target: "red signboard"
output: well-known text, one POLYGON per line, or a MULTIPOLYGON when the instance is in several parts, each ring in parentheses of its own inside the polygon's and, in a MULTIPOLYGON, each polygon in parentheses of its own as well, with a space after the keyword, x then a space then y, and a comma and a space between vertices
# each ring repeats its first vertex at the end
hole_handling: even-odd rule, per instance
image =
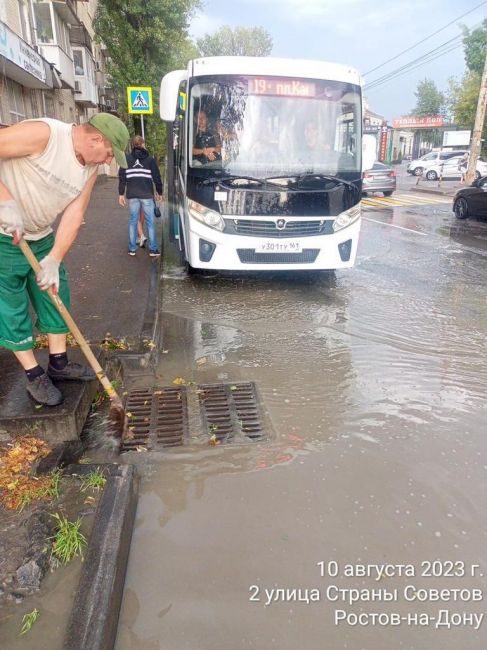
POLYGON ((444 118, 440 115, 434 115, 430 116, 414 117, 416 116, 397 118, 393 120, 393 128, 397 129, 404 128, 411 128, 415 129, 422 128, 433 128, 442 127, 444 124, 444 118))
POLYGON ((382 126, 381 129, 380 139, 379 156, 379 160, 382 161, 386 160, 387 152, 388 131, 387 126, 382 126))

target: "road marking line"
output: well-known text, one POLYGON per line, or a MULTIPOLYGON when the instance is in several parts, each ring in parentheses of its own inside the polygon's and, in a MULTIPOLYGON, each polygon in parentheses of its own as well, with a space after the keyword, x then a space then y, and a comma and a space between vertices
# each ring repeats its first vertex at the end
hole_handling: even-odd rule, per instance
POLYGON ((429 198, 417 197, 419 198, 406 197, 403 198, 399 195, 393 198, 389 197, 367 198, 362 199, 362 205, 373 207, 386 207, 390 206, 407 207, 414 206, 437 205, 445 205, 450 203, 450 198, 445 199, 429 198))
POLYGON ((435 197, 431 197, 417 196, 409 194, 407 195, 396 195, 396 198, 401 200, 408 201, 420 201, 425 202, 438 201, 439 199, 435 197))
POLYGON ((415 197, 414 199, 409 196, 408 195, 407 199, 405 198, 401 200, 412 200, 419 202, 426 203, 424 204, 440 203, 442 204, 450 202, 452 197, 439 198, 429 197, 431 198, 419 197, 415 197))
POLYGON ((417 231, 407 228, 393 224, 386 223, 378 220, 372 219, 368 217, 362 217, 362 219, 376 223, 380 225, 387 226, 407 231, 416 234, 424 236, 427 236, 427 233, 417 231))

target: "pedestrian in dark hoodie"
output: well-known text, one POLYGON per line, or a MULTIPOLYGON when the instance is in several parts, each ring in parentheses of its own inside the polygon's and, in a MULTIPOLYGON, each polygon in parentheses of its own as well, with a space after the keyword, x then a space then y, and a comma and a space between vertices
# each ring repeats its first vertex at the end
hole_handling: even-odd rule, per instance
POLYGON ((132 151, 127 157, 128 169, 119 168, 119 204, 124 207, 128 204, 130 213, 129 226, 129 247, 128 252, 130 256, 135 256, 137 248, 137 225, 141 208, 145 217, 149 242, 149 256, 154 257, 161 255, 157 245, 154 218, 154 185, 156 192, 155 200, 159 203, 162 199, 162 184, 160 172, 156 160, 145 150, 145 140, 140 136, 135 136, 132 141, 132 151))

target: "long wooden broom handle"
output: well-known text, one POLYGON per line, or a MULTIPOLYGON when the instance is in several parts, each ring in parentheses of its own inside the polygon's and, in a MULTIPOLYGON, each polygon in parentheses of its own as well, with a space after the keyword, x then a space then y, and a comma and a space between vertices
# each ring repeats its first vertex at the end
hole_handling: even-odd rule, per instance
MULTIPOLYGON (((51 300, 63 318, 76 341, 80 347, 89 363, 95 372, 98 378, 109 397, 113 401, 121 402, 120 398, 110 382, 81 332, 59 296, 52 291, 50 287, 47 292, 51 300)), ((41 271, 41 267, 37 259, 26 241, 22 238, 19 243, 19 246, 35 273, 37 274, 41 271)))

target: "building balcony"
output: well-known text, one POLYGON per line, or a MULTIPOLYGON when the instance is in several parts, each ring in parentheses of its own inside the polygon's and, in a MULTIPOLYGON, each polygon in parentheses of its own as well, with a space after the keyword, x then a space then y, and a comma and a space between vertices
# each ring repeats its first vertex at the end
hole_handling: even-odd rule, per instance
POLYGON ((84 47, 89 50, 92 55, 93 52, 92 39, 88 31, 84 25, 80 24, 81 25, 72 25, 70 31, 70 42, 72 46, 79 46, 84 47))
POLYGON ((76 103, 84 107, 92 107, 94 108, 98 106, 98 91, 94 82, 83 76, 76 76, 75 81, 75 91, 74 98, 76 103))
POLYGON ((65 53, 61 47, 55 44, 40 44, 39 47, 44 58, 56 68, 60 75, 63 89, 64 88, 74 89, 75 84, 73 59, 65 53))

